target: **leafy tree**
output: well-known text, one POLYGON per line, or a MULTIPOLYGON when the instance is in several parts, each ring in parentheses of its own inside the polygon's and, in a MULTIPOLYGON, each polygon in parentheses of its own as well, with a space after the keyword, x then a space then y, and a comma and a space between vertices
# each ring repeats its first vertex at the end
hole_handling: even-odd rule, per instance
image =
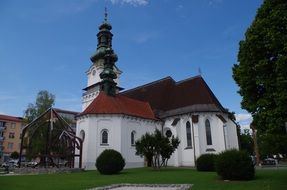
POLYGON ((18 159, 19 157, 19 153, 16 151, 15 151, 11 153, 10 158, 13 159, 18 159))
MULTIPOLYGON (((49 116, 47 115, 40 122, 39 120, 40 126, 38 130, 34 130, 34 128, 28 130, 28 136, 24 138, 24 146, 27 146, 28 141, 29 143, 29 148, 27 149, 26 156, 31 159, 32 157, 33 159, 35 155, 41 154, 45 154, 46 152, 47 135, 50 123, 49 122, 49 116)), ((29 123, 31 122, 46 111, 48 109, 54 105, 55 99, 55 95, 54 95, 50 93, 46 90, 43 90, 38 92, 35 103, 30 103, 24 113, 24 117, 29 123)))
POLYGON ((178 139, 173 136, 169 139, 168 137, 163 136, 161 132, 157 129, 154 134, 152 134, 146 133, 146 134, 142 136, 140 140, 136 141, 136 154, 141 156, 145 156, 146 160, 147 158, 148 165, 158 169, 162 167, 162 166, 166 166, 168 161, 172 154, 177 148, 180 142, 178 139))
POLYGON ((240 149, 245 151, 249 153, 251 155, 252 155, 254 154, 254 150, 253 139, 248 129, 246 129, 242 132, 240 132, 239 139, 240 149))
MULTIPOLYGON (((287 0, 265 0, 262 5, 258 10, 255 19, 251 25, 246 31, 244 40, 240 41, 239 47, 238 60, 239 63, 234 65, 233 70, 233 77, 239 87, 239 93, 243 98, 241 103, 242 107, 252 114, 253 118, 252 124, 258 131, 258 141, 270 146, 274 143, 279 143, 268 141, 279 137, 285 142, 287 137, 286 133, 285 124, 287 116, 287 41, 287 0), (271 138, 264 138, 268 136, 271 138)), ((273 152, 282 153, 287 153, 281 146, 272 146, 277 147, 273 152)))
POLYGON ((24 113, 24 118, 29 122, 33 121, 35 119, 43 113, 49 108, 53 106, 55 102, 55 95, 54 95, 50 93, 46 90, 43 90, 38 92, 35 103, 29 103, 27 108, 24 113))

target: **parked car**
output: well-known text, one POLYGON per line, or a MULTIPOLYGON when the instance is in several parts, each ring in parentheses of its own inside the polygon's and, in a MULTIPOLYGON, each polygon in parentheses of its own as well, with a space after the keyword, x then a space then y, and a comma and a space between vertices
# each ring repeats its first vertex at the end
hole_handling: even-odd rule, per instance
POLYGON ((5 162, 0 166, 3 167, 18 167, 18 160, 11 160, 9 161, 5 162))
POLYGON ((31 161, 27 163, 26 166, 29 167, 35 167, 38 163, 35 161, 31 161))
POLYGON ((277 160, 273 158, 267 158, 262 161, 262 165, 274 165, 278 164, 277 160))

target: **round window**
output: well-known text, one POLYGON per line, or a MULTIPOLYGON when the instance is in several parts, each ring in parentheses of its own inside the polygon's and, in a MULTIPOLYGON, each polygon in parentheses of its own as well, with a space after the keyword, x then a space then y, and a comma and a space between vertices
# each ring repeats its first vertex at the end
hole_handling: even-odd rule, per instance
POLYGON ((167 137, 171 137, 172 135, 172 134, 171 130, 167 130, 165 134, 167 137))

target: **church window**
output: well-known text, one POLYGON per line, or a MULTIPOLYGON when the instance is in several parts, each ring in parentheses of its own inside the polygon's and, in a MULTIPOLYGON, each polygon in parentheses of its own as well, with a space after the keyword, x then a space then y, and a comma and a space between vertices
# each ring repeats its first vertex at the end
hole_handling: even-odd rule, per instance
POLYGON ((96 70, 93 70, 92 73, 93 77, 96 73, 96 70))
POLYGON ((166 137, 170 138, 172 135, 172 134, 171 130, 168 129, 165 134, 166 136, 166 137))
POLYGON ((191 149, 192 145, 191 130, 191 126, 189 121, 187 121, 186 126, 186 131, 187 143, 187 147, 190 147, 191 149))
POLYGON ((131 133, 131 145, 134 146, 135 144, 135 137, 136 133, 137 132, 133 131, 131 133))
POLYGON ((212 145, 212 138, 211 131, 210 122, 207 118, 205 122, 206 137, 207 145, 212 145))
POLYGON ((107 130, 103 130, 101 134, 101 144, 104 145, 108 144, 108 131, 107 130))
POLYGON ((84 143, 85 136, 85 134, 84 130, 81 130, 80 133, 80 137, 84 143))

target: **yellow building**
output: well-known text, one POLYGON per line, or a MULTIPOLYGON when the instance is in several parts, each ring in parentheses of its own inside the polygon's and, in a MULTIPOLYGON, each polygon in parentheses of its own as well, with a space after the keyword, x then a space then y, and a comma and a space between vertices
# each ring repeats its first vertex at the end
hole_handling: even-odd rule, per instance
POLYGON ((19 153, 20 149, 20 145, 21 141, 20 137, 22 128, 24 126, 24 122, 23 118, 5 115, 0 115, 0 163, 3 162, 7 161, 9 158, 11 153, 15 151, 19 153))

